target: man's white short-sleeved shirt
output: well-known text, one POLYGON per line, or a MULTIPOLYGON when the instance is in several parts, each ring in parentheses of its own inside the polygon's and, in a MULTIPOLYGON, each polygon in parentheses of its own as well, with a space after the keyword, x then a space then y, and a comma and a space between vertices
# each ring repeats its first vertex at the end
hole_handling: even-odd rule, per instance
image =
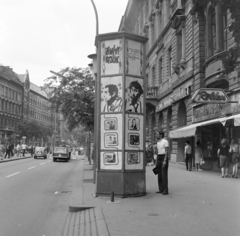
POLYGON ((167 140, 166 139, 162 139, 157 142, 158 155, 166 154, 165 148, 170 146, 169 145, 169 144, 167 140))

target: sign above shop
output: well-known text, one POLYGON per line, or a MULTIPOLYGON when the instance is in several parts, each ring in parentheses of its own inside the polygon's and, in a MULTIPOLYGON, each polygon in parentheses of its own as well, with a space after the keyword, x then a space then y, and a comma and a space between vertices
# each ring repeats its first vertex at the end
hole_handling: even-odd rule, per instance
POLYGON ((215 103, 220 104, 220 103, 224 104, 229 102, 229 98, 223 89, 217 88, 203 88, 196 91, 192 98, 192 102, 195 103, 204 103, 206 104, 211 103, 215 103))

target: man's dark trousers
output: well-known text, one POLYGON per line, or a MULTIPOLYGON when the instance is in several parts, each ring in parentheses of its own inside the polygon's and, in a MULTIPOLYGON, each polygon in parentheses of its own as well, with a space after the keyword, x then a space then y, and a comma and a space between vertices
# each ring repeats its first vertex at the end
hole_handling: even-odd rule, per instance
POLYGON ((192 155, 190 154, 186 154, 186 170, 189 170, 187 169, 191 170, 192 166, 192 155))
POLYGON ((159 191, 168 193, 168 162, 168 158, 166 158, 166 164, 167 165, 163 166, 163 162, 165 158, 165 154, 161 155, 158 155, 157 158, 158 174, 158 181, 159 191))

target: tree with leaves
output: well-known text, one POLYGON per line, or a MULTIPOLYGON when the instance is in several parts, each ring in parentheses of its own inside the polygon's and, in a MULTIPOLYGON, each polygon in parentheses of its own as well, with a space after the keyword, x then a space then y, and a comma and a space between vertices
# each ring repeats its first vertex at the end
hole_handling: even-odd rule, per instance
POLYGON ((70 68, 68 67, 56 73, 59 76, 53 76, 46 79, 46 83, 43 87, 53 90, 50 94, 50 102, 54 105, 53 109, 57 111, 62 113, 64 117, 67 122, 68 129, 71 131, 76 128, 80 126, 84 127, 88 130, 93 130, 94 122, 94 111, 95 89, 95 84, 91 73, 89 68, 70 68))
POLYGON ((48 137, 52 136, 54 130, 52 125, 42 125, 37 122, 38 121, 32 120, 24 120, 23 122, 19 123, 18 127, 19 133, 20 131, 20 136, 25 136, 29 138, 34 138, 32 137, 38 138, 45 137, 50 136, 48 137))
POLYGON ((229 32, 231 32, 233 37, 235 41, 235 45, 229 49, 223 54, 221 56, 223 67, 225 71, 223 72, 226 74, 230 73, 238 69, 238 76, 240 76, 240 71, 238 68, 240 64, 240 59, 239 61, 240 55, 240 4, 240 0, 193 0, 193 1, 197 6, 201 7, 205 7, 210 3, 215 6, 219 3, 222 8, 222 9, 229 10, 230 14, 231 12, 231 17, 232 21, 230 25, 228 27, 229 32))

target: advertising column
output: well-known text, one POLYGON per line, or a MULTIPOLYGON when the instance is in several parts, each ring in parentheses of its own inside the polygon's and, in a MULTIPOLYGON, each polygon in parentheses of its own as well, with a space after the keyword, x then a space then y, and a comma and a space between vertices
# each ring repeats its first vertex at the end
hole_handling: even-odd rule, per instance
POLYGON ((98 157, 98 162, 96 186, 96 195, 110 195, 113 191, 115 195, 123 196, 137 196, 146 194, 145 177, 145 157, 144 153, 145 149, 144 140, 145 122, 145 79, 145 46, 146 38, 121 32, 98 35, 98 58, 100 59, 98 71, 99 79, 99 85, 98 98, 100 102, 99 117, 99 138, 97 148, 98 157))

